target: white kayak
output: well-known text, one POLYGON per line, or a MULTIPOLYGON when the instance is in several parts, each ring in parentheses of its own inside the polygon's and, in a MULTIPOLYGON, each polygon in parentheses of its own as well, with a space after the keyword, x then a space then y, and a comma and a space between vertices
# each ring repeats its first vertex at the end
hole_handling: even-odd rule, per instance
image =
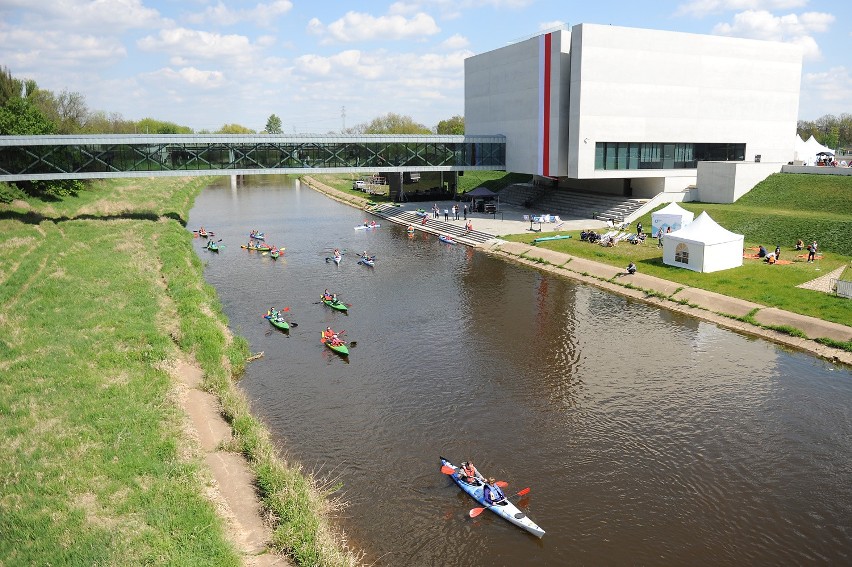
POLYGON ((360 225, 353 228, 356 230, 367 230, 380 227, 380 224, 376 224, 374 225, 360 225))
MULTIPOLYGON (((459 477, 459 472, 449 475, 458 486, 480 504, 506 520, 527 531, 537 537, 541 538, 546 532, 536 524, 522 511, 507 499, 490 506, 486 504, 483 492, 484 490, 484 484, 480 481, 476 481, 478 484, 470 484, 459 477)), ((457 467, 443 457, 440 457, 442 466, 447 466, 458 471, 460 467, 457 467)))

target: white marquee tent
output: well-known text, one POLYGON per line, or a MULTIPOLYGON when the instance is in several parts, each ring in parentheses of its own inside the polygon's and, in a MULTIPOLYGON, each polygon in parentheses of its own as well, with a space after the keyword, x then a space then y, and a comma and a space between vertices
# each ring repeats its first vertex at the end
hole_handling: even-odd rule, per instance
POLYGON ((743 262, 743 252, 744 236, 730 232, 714 221, 706 212, 702 212, 693 222, 681 229, 665 235, 663 242, 663 258, 664 264, 688 269, 700 272, 713 272, 741 266, 743 262))
POLYGON ((663 231, 670 227, 672 231, 676 231, 686 226, 692 222, 694 218, 694 213, 681 207, 676 202, 672 202, 658 211, 652 213, 652 229, 651 236, 657 236, 662 228, 663 231))
POLYGON ((803 161, 808 165, 814 165, 818 153, 825 152, 834 153, 831 149, 821 144, 811 135, 807 141, 803 141, 801 137, 797 133, 795 140, 794 150, 795 154, 794 159, 803 161))

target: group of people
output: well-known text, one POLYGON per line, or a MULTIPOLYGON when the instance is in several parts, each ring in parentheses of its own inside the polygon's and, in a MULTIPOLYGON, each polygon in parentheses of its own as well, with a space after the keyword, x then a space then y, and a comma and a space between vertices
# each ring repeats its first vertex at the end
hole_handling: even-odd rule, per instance
POLYGON ((761 258, 769 264, 775 264, 779 259, 780 261, 781 250, 779 245, 776 245, 774 252, 768 252, 766 248, 761 244, 758 250, 758 257, 761 258))
MULTIPOLYGON (((808 263, 815 262, 818 246, 817 240, 813 240, 806 248, 808 252, 807 261, 808 263)), ((798 251, 805 249, 805 245, 801 239, 798 239, 794 248, 798 251)))
MULTIPOLYGON (((270 307, 267 313, 266 317, 273 321, 280 322, 284 322, 285 320, 282 314, 282 311, 278 310, 274 307, 270 307)), ((290 308, 285 308, 288 309, 290 308)))
POLYGON ((325 289, 323 293, 322 299, 326 301, 335 302, 339 301, 337 299, 336 293, 334 294, 329 293, 329 289, 325 289))
POLYGON ((483 490, 483 497, 487 506, 498 505, 506 500, 506 498, 500 487, 496 484, 496 480, 492 477, 485 479, 479 472, 472 461, 464 461, 461 465, 457 473, 460 480, 474 486, 484 485, 483 490))
POLYGON ((331 327, 327 327, 322 333, 323 340, 329 342, 333 346, 340 346, 346 343, 339 337, 338 333, 332 330, 331 327))
POLYGON ((370 262, 375 261, 375 255, 368 255, 367 251, 365 249, 360 256, 361 260, 372 261, 370 262))
POLYGON ((364 227, 371 228, 375 228, 378 224, 374 221, 376 220, 369 221, 365 219, 363 225, 364 227))

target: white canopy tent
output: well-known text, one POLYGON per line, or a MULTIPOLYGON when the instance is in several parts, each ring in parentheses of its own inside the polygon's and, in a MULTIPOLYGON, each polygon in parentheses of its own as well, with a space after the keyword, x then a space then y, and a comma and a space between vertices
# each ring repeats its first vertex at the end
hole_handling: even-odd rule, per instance
POLYGON ((811 135, 807 141, 803 141, 797 133, 795 141, 795 159, 804 161, 808 165, 814 165, 818 153, 822 152, 835 153, 829 148, 821 144, 811 135))
POLYGON ((700 272, 713 272, 741 266, 743 262, 743 250, 744 236, 728 231, 713 220, 706 212, 702 212, 695 220, 685 227, 665 235, 663 242, 663 258, 664 264, 688 269, 700 272))
POLYGON ((651 235, 654 236, 658 235, 661 229, 665 232, 667 228, 671 228, 672 231, 676 231, 686 226, 692 222, 694 218, 694 213, 681 207, 676 202, 672 202, 659 210, 652 213, 652 230, 651 235))

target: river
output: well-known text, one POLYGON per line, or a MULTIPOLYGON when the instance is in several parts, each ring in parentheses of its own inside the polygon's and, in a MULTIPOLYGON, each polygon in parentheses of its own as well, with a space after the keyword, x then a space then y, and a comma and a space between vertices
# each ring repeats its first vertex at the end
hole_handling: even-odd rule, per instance
POLYGON ((849 563, 852 558, 852 371, 817 358, 559 277, 502 261, 464 246, 441 244, 432 234, 408 236, 402 226, 384 225, 375 230, 354 230, 366 213, 336 202, 288 178, 256 176, 234 191, 226 179, 203 190, 189 216, 190 229, 203 225, 227 246, 218 255, 196 246, 233 329, 265 356, 251 364, 240 384, 284 456, 344 486, 339 495, 347 505, 340 521, 351 543, 372 565, 707 565, 849 563), (478 505, 440 472, 440 454, 455 462, 472 458, 482 472, 508 482, 507 495, 530 488, 518 505, 548 533, 540 540, 488 512, 470 520, 467 511, 478 505), (266 232, 267 241, 287 248, 279 260, 240 248, 252 227, 266 232), (320 344, 320 331, 330 325, 354 343, 347 361, 320 344), (288 335, 273 329, 261 316, 271 306, 286 308, 294 327, 288 335), (325 287, 352 305, 347 316, 317 303, 325 287), (374 268, 357 265, 358 251, 377 255, 374 268), (335 246, 347 250, 339 267, 326 260, 335 246))

